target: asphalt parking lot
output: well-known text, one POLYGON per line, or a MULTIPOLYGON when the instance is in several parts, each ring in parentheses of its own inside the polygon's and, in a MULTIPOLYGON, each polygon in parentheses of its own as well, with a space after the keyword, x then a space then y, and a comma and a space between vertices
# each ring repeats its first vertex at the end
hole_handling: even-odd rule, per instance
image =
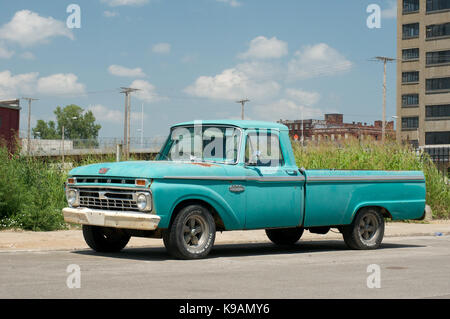
POLYGON ((127 248, 119 254, 101 254, 85 249, 49 251, 0 251, 0 298, 450 298, 450 236, 390 237, 384 239, 382 248, 374 251, 358 251, 348 250, 342 240, 305 240, 292 247, 280 248, 268 243, 216 244, 208 259, 191 261, 173 260, 162 247, 127 248), (67 279, 75 273, 66 271, 79 268, 79 277, 74 281, 67 279), (74 283, 79 283, 80 288, 72 287, 74 283))

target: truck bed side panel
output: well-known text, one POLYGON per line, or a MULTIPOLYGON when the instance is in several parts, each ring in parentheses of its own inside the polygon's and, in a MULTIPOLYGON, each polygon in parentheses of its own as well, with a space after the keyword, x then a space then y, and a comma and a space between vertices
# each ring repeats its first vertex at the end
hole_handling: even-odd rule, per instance
POLYGON ((349 171, 327 170, 308 170, 307 173, 304 227, 351 224, 355 214, 361 207, 374 206, 385 207, 395 220, 421 218, 425 207, 425 183, 423 173, 419 171, 349 171))

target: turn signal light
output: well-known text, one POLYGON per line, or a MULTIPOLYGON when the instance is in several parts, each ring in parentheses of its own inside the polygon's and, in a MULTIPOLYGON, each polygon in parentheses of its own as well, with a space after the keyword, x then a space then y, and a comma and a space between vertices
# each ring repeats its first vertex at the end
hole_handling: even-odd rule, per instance
POLYGON ((135 181, 135 185, 138 186, 143 186, 145 187, 147 183, 147 181, 143 179, 138 179, 135 181))

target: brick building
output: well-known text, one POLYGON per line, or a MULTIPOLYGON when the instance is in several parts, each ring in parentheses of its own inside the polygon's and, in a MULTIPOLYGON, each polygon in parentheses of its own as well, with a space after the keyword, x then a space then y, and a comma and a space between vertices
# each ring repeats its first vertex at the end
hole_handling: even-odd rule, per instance
MULTIPOLYGON (((303 134, 304 140, 315 141, 334 140, 347 139, 351 137, 359 139, 365 139, 382 140, 382 121, 375 121, 373 125, 366 123, 360 122, 344 123, 343 118, 343 114, 325 114, 324 120, 306 119, 308 120, 280 120, 278 122, 288 126, 290 136, 300 140, 303 134)), ((386 139, 395 139, 394 122, 390 121, 386 123, 386 139)))
POLYGON ((9 150, 13 152, 15 145, 15 140, 18 136, 19 128, 20 109, 20 104, 18 99, 16 100, 0 101, 0 144, 6 144, 9 150))

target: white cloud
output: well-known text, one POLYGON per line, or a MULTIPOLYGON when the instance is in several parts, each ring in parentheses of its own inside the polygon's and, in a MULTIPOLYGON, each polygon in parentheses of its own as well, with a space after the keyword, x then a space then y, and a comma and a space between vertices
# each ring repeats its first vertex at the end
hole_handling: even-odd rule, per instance
POLYGON ((251 40, 248 51, 240 54, 239 57, 244 59, 251 58, 259 59, 280 58, 288 54, 288 46, 286 42, 279 40, 275 37, 269 39, 263 36, 259 36, 251 40))
POLYGON ((118 13, 113 11, 109 11, 107 10, 103 12, 103 16, 108 17, 106 18, 111 18, 116 17, 120 14, 118 13))
POLYGON ((190 95, 214 99, 233 100, 246 97, 253 99, 263 98, 272 96, 278 93, 280 89, 280 85, 276 82, 271 80, 258 81, 256 78, 252 78, 238 66, 237 67, 224 70, 223 72, 215 76, 200 76, 192 85, 187 87, 184 91, 190 95))
POLYGON ((71 29, 67 28, 66 24, 51 17, 45 18, 34 12, 27 10, 22 10, 17 12, 16 12, 11 21, 3 25, 0 29, 0 39, 2 39, 17 43, 25 47, 48 42, 51 37, 63 36, 73 40, 74 38, 71 29))
POLYGON ((9 99, 18 98, 22 94, 31 94, 35 92, 36 83, 38 76, 37 72, 28 73, 24 74, 13 75, 9 70, 4 71, 0 72, 0 99, 4 100, 9 99))
POLYGON ((85 94, 85 85, 78 82, 77 76, 71 73, 67 74, 55 74, 45 77, 39 77, 39 73, 36 72, 14 75, 9 71, 8 70, 0 72, 0 99, 16 98, 22 95, 36 94, 41 95, 81 94, 85 94))
POLYGON ((171 45, 168 43, 159 43, 154 45, 153 44, 152 50, 154 53, 163 54, 169 54, 171 51, 171 45))
POLYGON ((236 0, 217 0, 215 1, 225 3, 231 6, 232 7, 238 7, 242 5, 242 3, 236 0))
POLYGON ((145 77, 146 75, 142 70, 141 68, 136 68, 132 69, 128 68, 118 65, 112 65, 108 67, 108 69, 109 73, 116 76, 127 77, 145 77))
POLYGON ((102 3, 106 3, 108 5, 112 7, 121 6, 138 6, 147 4, 150 1, 148 0, 101 0, 102 3))
POLYGON ((42 77, 38 79, 37 84, 37 90, 40 94, 49 95, 72 94, 85 94, 85 85, 81 83, 78 83, 78 77, 72 73, 64 74, 60 73, 58 74, 54 74, 46 77, 42 77))
POLYGON ((332 75, 346 71, 352 67, 352 63, 336 50, 324 43, 318 43, 320 44, 305 46, 303 50, 295 52, 295 58, 290 61, 288 65, 288 77, 291 79, 303 79, 321 76, 327 76, 332 75))
POLYGON ((134 80, 130 85, 130 87, 135 88, 140 90, 132 94, 138 99, 149 103, 151 103, 163 99, 163 97, 162 97, 157 94, 155 86, 148 82, 149 81, 141 80, 134 80))
POLYGON ((392 19, 397 17, 397 2, 395 1, 389 1, 389 5, 387 9, 383 9, 381 12, 381 14, 382 18, 391 19, 392 19))
POLYGON ((10 50, 2 43, 0 43, 0 59, 2 58, 7 59, 11 58, 14 54, 15 52, 10 50))
POLYGON ((108 107, 99 104, 99 105, 88 106, 88 110, 92 111, 92 112, 97 120, 103 122, 101 121, 107 122, 114 123, 118 124, 123 122, 123 112, 116 110, 109 109, 108 107))
POLYGON ((20 57, 27 60, 35 60, 36 57, 35 57, 33 53, 29 52, 25 52, 21 54, 20 57))
POLYGON ((290 98, 306 106, 310 106, 316 104, 320 99, 320 94, 317 92, 311 92, 300 89, 286 89, 286 95, 290 98))

